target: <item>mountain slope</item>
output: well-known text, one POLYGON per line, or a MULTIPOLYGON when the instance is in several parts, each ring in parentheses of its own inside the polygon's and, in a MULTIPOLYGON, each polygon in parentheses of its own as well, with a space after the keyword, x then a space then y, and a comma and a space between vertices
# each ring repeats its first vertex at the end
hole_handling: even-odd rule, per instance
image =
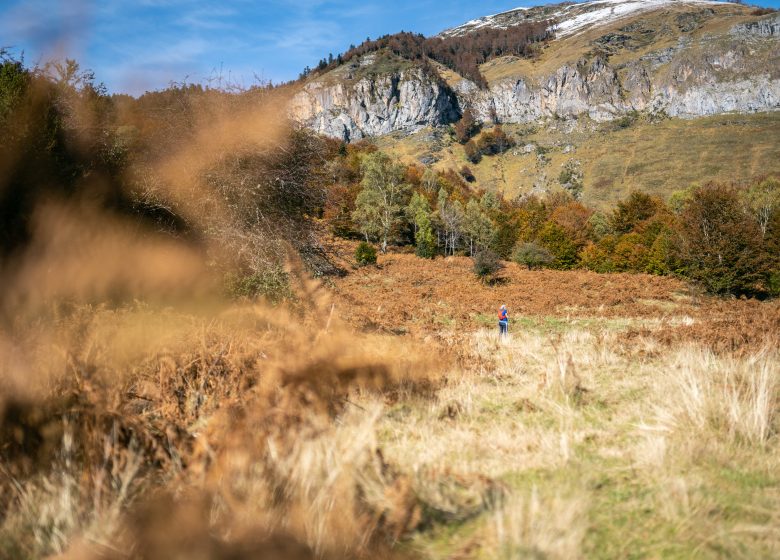
POLYGON ((496 116, 504 123, 527 123, 550 117, 575 118, 585 115, 596 121, 612 120, 637 111, 689 118, 723 113, 772 111, 780 108, 780 18, 775 14, 754 16, 753 9, 742 5, 701 0, 675 1, 598 0, 579 4, 563 4, 516 10, 479 19, 442 33, 441 37, 468 36, 488 27, 504 28, 530 21, 551 21, 556 37, 544 45, 533 59, 503 56, 479 67, 488 84, 485 89, 436 63, 406 60, 388 51, 370 53, 330 71, 310 77, 292 101, 292 116, 314 129, 329 136, 350 140, 454 122, 467 106, 484 122, 496 116))

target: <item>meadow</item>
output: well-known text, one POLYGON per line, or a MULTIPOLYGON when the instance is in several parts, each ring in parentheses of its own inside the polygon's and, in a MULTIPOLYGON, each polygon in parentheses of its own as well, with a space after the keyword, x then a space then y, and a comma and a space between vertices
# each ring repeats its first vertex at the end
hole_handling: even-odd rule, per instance
POLYGON ((13 336, 3 337, 2 505, 0 551, 4 557, 35 558, 56 553, 62 558, 190 557, 205 558, 381 558, 772 557, 780 551, 779 408, 777 337, 780 305, 774 301, 724 300, 696 293, 679 281, 646 275, 524 270, 509 264, 498 287, 476 280, 464 256, 424 262, 411 255, 388 254, 374 267, 355 268, 342 278, 319 283, 293 267, 296 303, 280 307, 247 302, 190 310, 138 305, 57 306, 19 320, 13 336), (492 316, 500 301, 509 304, 512 320, 509 339, 498 340, 492 316))

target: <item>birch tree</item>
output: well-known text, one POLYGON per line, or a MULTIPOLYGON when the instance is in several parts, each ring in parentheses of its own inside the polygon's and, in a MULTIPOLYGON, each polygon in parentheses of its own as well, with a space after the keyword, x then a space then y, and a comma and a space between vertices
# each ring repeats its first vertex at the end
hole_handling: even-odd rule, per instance
POLYGON ((404 182, 404 168, 393 161, 386 155, 380 152, 376 152, 366 156, 361 163, 361 172, 363 176, 361 183, 362 189, 356 200, 356 209, 353 213, 353 218, 367 237, 371 234, 376 235, 380 239, 382 253, 386 252, 389 241, 401 219, 403 210, 408 198, 411 187, 404 182))

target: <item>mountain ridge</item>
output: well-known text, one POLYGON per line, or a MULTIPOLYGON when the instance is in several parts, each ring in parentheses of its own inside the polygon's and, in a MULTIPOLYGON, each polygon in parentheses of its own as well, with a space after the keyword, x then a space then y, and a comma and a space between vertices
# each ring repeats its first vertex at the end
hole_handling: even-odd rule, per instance
POLYGON ((780 110, 780 50, 776 39, 780 32, 780 15, 754 15, 752 8, 737 4, 704 0, 637 2, 633 0, 595 0, 587 3, 550 5, 486 16, 444 32, 478 33, 480 28, 464 31, 466 26, 508 25, 515 21, 553 19, 557 37, 544 43, 533 58, 501 56, 480 65, 479 70, 485 76, 486 88, 443 66, 405 59, 391 52, 372 52, 328 71, 308 78, 291 102, 290 113, 298 121, 320 133, 345 141, 454 123, 467 107, 483 122, 527 123, 547 118, 577 118, 584 115, 596 121, 609 121, 637 111, 689 118, 733 112, 746 113, 780 110), (608 19, 594 16, 611 9, 608 19), (560 18, 562 12, 572 15, 569 19, 560 18))

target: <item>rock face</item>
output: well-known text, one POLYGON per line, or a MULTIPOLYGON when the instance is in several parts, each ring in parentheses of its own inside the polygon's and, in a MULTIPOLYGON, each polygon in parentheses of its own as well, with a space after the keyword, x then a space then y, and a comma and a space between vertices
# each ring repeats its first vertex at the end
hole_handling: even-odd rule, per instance
POLYGON ((731 30, 732 35, 747 37, 760 37, 764 38, 780 36, 780 14, 754 22, 746 23, 734 26, 731 30))
MULTIPOLYGON (((477 118, 486 121, 495 116, 506 123, 527 123, 547 117, 572 118, 586 115, 596 121, 612 120, 633 111, 664 112, 673 117, 690 118, 729 112, 775 111, 780 107, 780 14, 740 22, 718 35, 703 33, 696 36, 682 32, 675 44, 614 63, 610 60, 611 51, 600 55, 597 49, 586 50, 577 60, 563 61, 553 73, 533 76, 519 74, 492 81, 486 90, 465 79, 450 80, 450 85, 427 70, 414 66, 387 73, 367 73, 358 79, 336 79, 327 75, 309 82, 292 100, 290 111, 294 118, 322 134, 347 141, 399 131, 411 132, 423 127, 456 122, 465 107, 470 107, 477 118)), ((604 31, 605 35, 590 44, 618 48, 628 35, 604 31)), ((355 67, 370 67, 374 60, 369 53, 355 67)), ((641 24, 621 28, 627 31, 641 28, 641 24)))
POLYGON ((293 98, 290 109, 294 118, 305 123, 319 133, 348 141, 385 134, 398 130, 413 130, 432 125, 446 124, 459 118, 458 102, 453 93, 444 83, 426 74, 422 69, 413 68, 401 72, 360 79, 350 86, 340 81, 329 85, 318 82, 309 83, 293 98))
POLYGON ((531 122, 543 117, 572 117, 584 114, 595 120, 609 120, 632 110, 642 110, 648 105, 651 86, 649 78, 643 68, 638 66, 630 68, 625 78, 621 81, 616 70, 597 56, 590 61, 582 60, 577 63, 564 65, 548 78, 530 83, 523 79, 507 80, 492 84, 487 91, 480 91, 475 87, 470 90, 468 101, 476 114, 485 121, 494 112, 502 122, 516 123, 531 122))

